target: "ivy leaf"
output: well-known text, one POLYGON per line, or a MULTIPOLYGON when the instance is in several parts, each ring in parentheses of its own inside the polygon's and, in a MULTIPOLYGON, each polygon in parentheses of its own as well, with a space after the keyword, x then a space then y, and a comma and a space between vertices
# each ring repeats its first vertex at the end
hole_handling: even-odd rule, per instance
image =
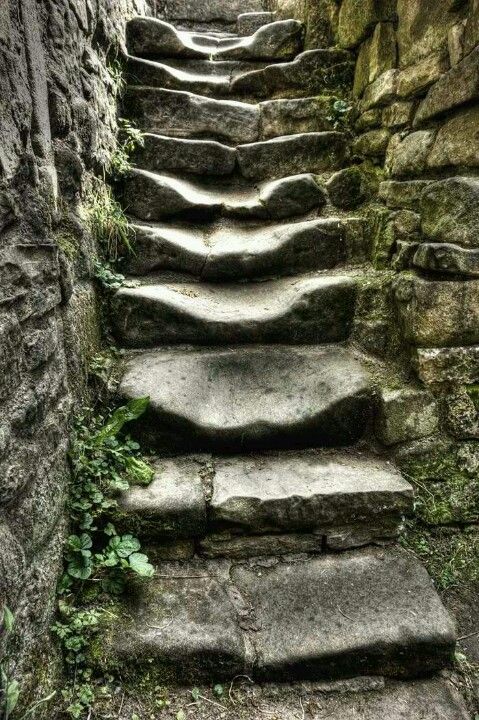
POLYGON ((120 558, 128 558, 132 553, 136 553, 142 547, 138 539, 131 535, 124 535, 118 538, 118 542, 116 542, 114 547, 115 551, 120 558))
POLYGON ((131 570, 140 576, 145 577, 152 577, 154 574, 154 567, 148 562, 148 558, 145 554, 136 552, 129 556, 129 566, 131 570))
POLYGON ((74 535, 70 535, 68 539, 68 547, 74 552, 79 552, 83 554, 84 552, 89 550, 92 546, 92 540, 91 536, 86 533, 82 533, 80 536, 74 535))
POLYGON ((149 396, 130 400, 128 404, 119 408, 113 412, 105 426, 96 434, 94 441, 97 445, 103 443, 106 439, 115 437, 127 422, 138 419, 146 410, 150 401, 149 396))
POLYGON ((111 537, 116 535, 116 531, 115 526, 111 523, 107 523, 103 531, 106 535, 111 537))
POLYGON ((7 633, 11 633, 14 627, 15 623, 14 615, 11 611, 8 606, 4 606, 2 619, 1 624, 4 628, 7 633))
POLYGON ((84 580, 88 579, 91 575, 92 571, 91 562, 88 558, 80 557, 82 558, 77 558, 69 562, 67 567, 67 571, 70 576, 77 579, 84 580))

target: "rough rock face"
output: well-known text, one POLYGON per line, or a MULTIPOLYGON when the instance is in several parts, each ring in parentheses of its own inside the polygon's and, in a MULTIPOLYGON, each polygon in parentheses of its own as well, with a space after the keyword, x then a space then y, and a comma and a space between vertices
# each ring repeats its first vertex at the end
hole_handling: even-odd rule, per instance
MULTIPOLYGON (((87 354, 96 348, 95 301, 84 256, 91 251, 90 242, 75 212, 83 169, 99 162, 113 145, 116 123, 114 84, 105 62, 107 47, 122 38, 124 21, 133 12, 146 11, 143 3, 124 0, 93 4, 77 0, 67 3, 49 0, 39 4, 28 0, 5 0, 0 7, 0 251, 0 401, 2 405, 0 428, 0 511, 0 608, 6 602, 16 616, 19 641, 14 656, 25 702, 35 682, 35 673, 54 656, 47 634, 55 607, 55 589, 60 568, 64 526, 64 508, 69 472, 66 456, 72 400, 79 397, 85 381, 87 354), (63 249, 75 245, 78 262, 69 261, 63 249), (58 212, 60 198, 65 216, 58 212)), ((44 696, 55 681, 53 668, 46 686, 37 690, 44 696)))

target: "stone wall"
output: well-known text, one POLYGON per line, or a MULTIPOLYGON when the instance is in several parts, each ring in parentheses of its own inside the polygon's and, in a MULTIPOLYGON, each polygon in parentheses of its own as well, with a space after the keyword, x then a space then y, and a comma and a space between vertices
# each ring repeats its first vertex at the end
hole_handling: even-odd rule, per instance
POLYGON ((121 51, 124 21, 134 12, 147 12, 143 0, 1 0, 0 7, 0 366, 0 607, 7 603, 17 617, 17 639, 11 650, 24 691, 28 686, 33 662, 48 675, 47 661, 51 658, 47 630, 51 622, 65 526, 64 509, 69 473, 67 460, 68 424, 75 406, 82 402, 88 358, 98 346, 100 334, 91 269, 94 248, 81 214, 82 182, 87 172, 99 171, 115 144, 116 120, 116 60, 121 51))

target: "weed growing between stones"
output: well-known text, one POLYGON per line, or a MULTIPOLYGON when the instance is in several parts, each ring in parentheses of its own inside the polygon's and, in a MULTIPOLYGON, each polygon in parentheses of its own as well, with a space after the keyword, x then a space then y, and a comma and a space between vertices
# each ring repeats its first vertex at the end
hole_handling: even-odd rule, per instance
POLYGON ((131 241, 132 234, 128 219, 122 207, 114 197, 112 189, 102 178, 91 176, 85 199, 85 205, 86 217, 92 234, 96 241, 102 257, 109 263, 116 263, 124 253, 131 253, 133 249, 131 241))
POLYGON ((107 174, 115 181, 123 179, 131 170, 130 158, 137 148, 144 146, 144 134, 131 122, 123 118, 119 118, 119 136, 116 148, 112 154, 106 167, 107 174))
POLYGON ((149 398, 140 398, 107 414, 95 415, 89 410, 76 422, 70 454, 72 478, 68 507, 72 531, 67 539, 65 551, 65 570, 58 587, 59 601, 58 605, 59 617, 52 630, 61 642, 68 673, 68 683, 63 692, 68 714, 73 718, 83 718, 95 700, 95 688, 87 650, 100 628, 101 620, 107 615, 113 615, 114 598, 121 594, 129 577, 149 578, 155 571, 142 551, 139 540, 131 534, 119 534, 109 518, 117 506, 117 495, 134 484, 148 485, 153 477, 153 470, 140 456, 139 445, 128 436, 120 436, 126 424, 137 419, 147 408, 149 398))

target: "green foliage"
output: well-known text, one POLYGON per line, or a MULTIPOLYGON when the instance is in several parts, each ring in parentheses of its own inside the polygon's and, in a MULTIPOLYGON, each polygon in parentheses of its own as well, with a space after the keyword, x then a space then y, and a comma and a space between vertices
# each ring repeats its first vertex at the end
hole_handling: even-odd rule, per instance
POLYGON ((108 518, 117 505, 117 495, 133 484, 150 484, 154 474, 152 468, 139 456, 139 445, 128 436, 119 437, 126 424, 139 418, 146 410, 149 399, 140 397, 106 415, 94 415, 88 408, 76 424, 70 454, 72 481, 68 507, 72 529, 65 546, 65 571, 59 585, 59 617, 52 629, 62 645, 66 662, 71 669, 72 683, 63 692, 69 715, 73 718, 81 718, 94 701, 95 695, 86 650, 100 629, 103 617, 109 613, 108 608, 90 605, 101 593, 106 598, 122 593, 129 576, 147 578, 153 575, 154 569, 141 549, 140 541, 131 534, 119 534, 108 518))
POLYGON ((115 58, 107 63, 107 70, 110 77, 113 85, 114 93, 118 96, 122 95, 126 87, 126 82, 124 77, 123 68, 121 62, 116 58, 115 58))
POLYGON ((126 119, 119 118, 119 135, 116 147, 110 158, 107 168, 107 173, 115 180, 119 180, 126 176, 131 171, 130 157, 138 147, 144 147, 144 135, 136 126, 126 119))
POLYGON ((122 287, 126 279, 124 275, 115 271, 109 263, 102 263, 97 258, 94 262, 94 277, 96 278, 103 288, 109 291, 115 291, 122 287))
POLYGON ((102 179, 91 176, 84 203, 86 218, 93 236, 97 242, 102 254, 108 262, 113 263, 126 253, 133 253, 133 248, 131 243, 132 233, 129 222, 121 206, 114 197, 112 190, 102 179))
POLYGON ((331 107, 330 114, 327 118, 328 121, 332 123, 334 128, 337 129, 346 126, 349 118, 349 114, 352 109, 352 105, 349 105, 346 101, 338 99, 334 101, 331 107))

